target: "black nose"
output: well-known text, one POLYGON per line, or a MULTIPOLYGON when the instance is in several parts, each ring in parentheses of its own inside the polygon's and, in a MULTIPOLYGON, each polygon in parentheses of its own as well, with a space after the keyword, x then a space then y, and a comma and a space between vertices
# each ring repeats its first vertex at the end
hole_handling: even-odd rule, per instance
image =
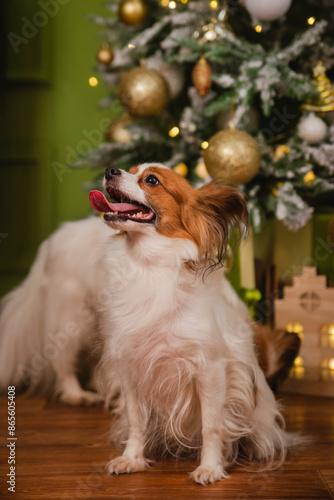
POLYGON ((113 167, 108 167, 105 171, 105 178, 106 180, 110 180, 115 176, 121 175, 121 173, 122 173, 120 169, 113 167))

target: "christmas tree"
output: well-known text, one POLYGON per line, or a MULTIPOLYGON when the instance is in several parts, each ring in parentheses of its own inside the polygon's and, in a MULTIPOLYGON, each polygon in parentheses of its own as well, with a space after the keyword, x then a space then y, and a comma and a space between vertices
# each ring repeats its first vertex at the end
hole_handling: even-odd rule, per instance
POLYGON ((161 162, 185 176, 196 186, 216 176, 241 186, 246 194, 254 229, 259 232, 265 218, 276 217, 293 230, 303 227, 311 217, 315 207, 333 202, 334 178, 334 96, 329 77, 334 61, 334 46, 331 40, 334 18, 330 0, 300 2, 296 0, 251 0, 223 2, 216 0, 122 0, 106 2, 106 17, 90 16, 101 28, 101 47, 97 54, 97 68, 106 85, 107 94, 100 106, 109 106, 115 119, 106 132, 103 144, 80 159, 77 165, 98 168, 97 181, 103 167, 111 165, 127 169, 136 164, 147 161, 161 162))

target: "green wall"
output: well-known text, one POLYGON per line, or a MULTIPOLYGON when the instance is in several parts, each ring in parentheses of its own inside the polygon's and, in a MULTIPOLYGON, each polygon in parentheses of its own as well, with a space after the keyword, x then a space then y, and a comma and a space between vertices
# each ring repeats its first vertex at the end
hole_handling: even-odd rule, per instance
POLYGON ((95 55, 100 45, 98 34, 100 28, 86 18, 88 13, 107 14, 101 0, 11 0, 2 6, 5 18, 6 52, 7 57, 4 87, 0 97, 0 294, 4 293, 24 277, 34 257, 39 243, 63 221, 81 218, 89 213, 88 193, 82 190, 82 184, 94 175, 89 169, 67 171, 66 164, 75 160, 75 154, 88 148, 96 146, 102 136, 102 126, 111 115, 110 110, 98 110, 98 102, 105 94, 106 90, 102 81, 97 87, 89 87, 88 78, 95 75, 95 55))
MULTIPOLYGON (((98 76, 94 69, 96 53, 100 45, 98 37, 99 27, 85 18, 88 13, 106 14, 106 10, 103 6, 101 0, 70 0, 68 4, 59 11, 59 15, 56 19, 54 37, 56 44, 53 54, 54 72, 55 108, 54 113, 57 148, 54 158, 62 164, 66 165, 67 159, 72 162, 76 152, 84 151, 87 147, 94 148, 98 143, 98 136, 102 137, 102 130, 101 126, 110 116, 110 111, 98 109, 98 103, 105 94, 106 90, 102 81, 97 87, 89 87, 88 80, 90 76, 98 76)), ((57 222, 65 220, 79 218, 86 213, 89 208, 87 194, 81 190, 82 183, 91 177, 91 171, 86 169, 65 174, 62 182, 56 182, 57 202, 57 222)))

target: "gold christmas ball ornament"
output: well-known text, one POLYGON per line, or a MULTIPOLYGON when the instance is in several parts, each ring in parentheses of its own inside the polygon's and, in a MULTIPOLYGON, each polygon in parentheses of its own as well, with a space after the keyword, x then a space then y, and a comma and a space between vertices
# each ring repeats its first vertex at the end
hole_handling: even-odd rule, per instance
POLYGON ((210 139, 208 148, 204 151, 203 158, 208 171, 212 178, 218 178, 231 183, 240 185, 249 182, 256 174, 260 166, 261 154, 258 146, 255 140, 246 132, 234 129, 227 129, 217 133, 210 139))
POLYGON ((144 20, 146 16, 148 10, 146 4, 141 0, 122 0, 119 5, 118 14, 119 19, 125 24, 129 26, 137 26, 141 24, 144 20))
POLYGON ((128 143, 131 139, 131 131, 126 127, 133 124, 133 119, 129 115, 125 114, 124 116, 112 122, 107 129, 105 133, 105 141, 110 142, 116 141, 124 144, 128 143))
POLYGON ((96 56, 98 62, 102 64, 108 65, 109 64, 113 61, 114 57, 114 52, 107 42, 106 44, 103 44, 102 48, 99 50, 96 56))
POLYGON ((157 71, 141 66, 123 75, 119 87, 119 98, 124 108, 133 116, 141 117, 158 116, 165 108, 169 99, 169 93, 166 81, 157 71))
POLYGON ((181 162, 173 168, 173 171, 182 176, 182 177, 186 177, 188 172, 188 168, 186 164, 182 162, 181 162))

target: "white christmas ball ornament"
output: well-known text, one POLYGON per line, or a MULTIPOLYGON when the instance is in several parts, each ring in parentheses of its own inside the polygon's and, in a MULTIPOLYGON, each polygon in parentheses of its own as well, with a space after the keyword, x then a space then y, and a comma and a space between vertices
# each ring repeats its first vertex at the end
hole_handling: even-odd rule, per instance
POLYGON ((301 138, 310 144, 314 144, 322 141, 326 138, 328 131, 327 125, 321 118, 317 117, 314 113, 311 113, 300 120, 298 127, 298 133, 301 138))
POLYGON ((256 18, 261 21, 271 21, 276 20, 283 16, 287 12, 291 5, 292 0, 244 0, 244 4, 250 15, 256 18))

